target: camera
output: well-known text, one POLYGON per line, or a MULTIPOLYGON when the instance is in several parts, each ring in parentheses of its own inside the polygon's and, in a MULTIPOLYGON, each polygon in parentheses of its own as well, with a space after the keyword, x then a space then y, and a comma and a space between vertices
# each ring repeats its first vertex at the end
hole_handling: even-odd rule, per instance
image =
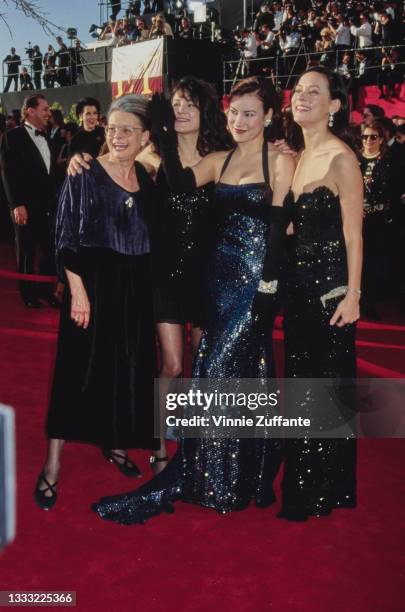
POLYGON ((33 55, 34 55, 34 51, 31 45, 31 44, 30 40, 28 43, 28 47, 26 48, 25 49, 25 54, 29 57, 27 58, 32 59, 33 55))

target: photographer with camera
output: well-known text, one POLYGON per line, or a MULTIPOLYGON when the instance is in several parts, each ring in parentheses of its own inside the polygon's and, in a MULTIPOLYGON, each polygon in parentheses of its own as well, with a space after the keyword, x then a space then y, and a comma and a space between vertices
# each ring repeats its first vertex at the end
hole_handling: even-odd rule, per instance
POLYGON ((378 75, 378 84, 380 91, 380 98, 399 98, 400 94, 399 87, 397 91, 397 85, 400 85, 404 79, 404 67, 400 62, 400 56, 398 50, 394 48, 390 50, 383 48, 382 51, 382 59, 380 69, 378 75), (383 90, 385 86, 386 91, 383 90))
POLYGON ((385 47, 385 46, 397 44, 403 42, 402 39, 401 33, 398 27, 398 23, 392 19, 391 14, 384 10, 378 14, 378 19, 376 22, 374 33, 375 35, 377 44, 385 47))
POLYGON ((54 88, 56 79, 56 52, 52 45, 48 45, 48 49, 44 56, 43 60, 43 64, 45 69, 44 76, 44 84, 45 88, 54 88))
POLYGON ((68 71, 70 64, 70 54, 68 49, 61 36, 56 37, 56 41, 60 47, 56 53, 58 59, 57 76, 57 81, 61 87, 69 85, 68 71))
POLYGON ((139 17, 141 13, 141 1, 139 0, 130 0, 128 4, 128 6, 126 10, 126 18, 129 19, 139 17))
POLYGON ((34 74, 34 84, 36 90, 41 89, 41 80, 43 65, 43 56, 38 45, 34 45, 32 54, 31 58, 33 74, 34 74))
POLYGON ((360 15, 360 26, 357 28, 353 21, 354 20, 350 20, 350 29, 351 33, 356 39, 356 43, 360 49, 371 47, 373 43, 372 38, 372 27, 367 13, 363 12, 360 15))
POLYGON ((278 48, 276 39, 276 35, 270 28, 268 24, 264 24, 261 29, 259 35, 258 51, 259 55, 262 59, 259 63, 259 73, 267 76, 274 71, 276 62, 276 55, 278 48))
POLYGON ((7 73, 8 75, 5 87, 4 88, 4 93, 8 92, 12 81, 14 81, 14 91, 18 91, 18 84, 19 68, 21 64, 21 60, 20 56, 16 54, 16 49, 12 47, 10 53, 2 62, 7 65, 7 73))
POLYGON ((33 90, 34 88, 32 83, 32 79, 26 67, 22 67, 20 75, 20 87, 21 91, 33 90))
POLYGON ((370 76, 370 62, 366 55, 365 51, 363 49, 359 49, 355 55, 355 71, 354 76, 351 83, 350 90, 352 97, 352 110, 356 109, 358 104, 359 92, 360 88, 365 86, 369 84, 370 76))
POLYGON ((261 4, 259 11, 256 14, 253 26, 254 31, 259 32, 263 25, 268 25, 272 30, 275 25, 273 15, 267 2, 261 4))
POLYGON ((335 44, 336 53, 336 64, 339 65, 341 56, 348 50, 350 49, 351 43, 351 35, 349 21, 340 13, 338 13, 335 19, 328 19, 328 26, 335 44))
MULTIPOLYGON (((284 72, 286 76, 290 76, 292 72, 292 68, 296 63, 296 56, 299 51, 301 43, 301 35, 296 25, 290 27, 283 25, 279 33, 279 45, 283 55, 284 72)), ((300 66, 296 66, 297 74, 302 71, 300 66)))

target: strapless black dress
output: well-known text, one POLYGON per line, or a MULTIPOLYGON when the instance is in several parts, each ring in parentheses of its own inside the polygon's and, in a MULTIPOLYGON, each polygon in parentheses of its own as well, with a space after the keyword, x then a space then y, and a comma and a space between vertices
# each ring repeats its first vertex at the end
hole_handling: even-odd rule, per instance
MULTIPOLYGON (((339 302, 343 298, 348 275, 346 254, 339 198, 329 188, 321 186, 310 193, 301 194, 294 206, 293 220, 295 233, 291 245, 286 297, 285 318, 285 354, 286 378, 316 378, 353 379, 356 375, 355 324, 342 327, 330 326, 329 322, 339 302)), ((327 515, 335 508, 341 507, 350 508, 356 506, 356 439, 290 439, 286 441, 286 457, 283 484, 283 503, 280 516, 294 520, 304 520, 311 515, 327 515)), ((306 409, 305 400, 302 404, 302 411, 306 409)))

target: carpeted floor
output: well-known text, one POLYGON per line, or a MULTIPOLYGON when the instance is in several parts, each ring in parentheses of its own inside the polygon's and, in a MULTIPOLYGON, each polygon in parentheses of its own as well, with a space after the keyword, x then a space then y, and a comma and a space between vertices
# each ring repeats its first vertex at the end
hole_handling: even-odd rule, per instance
MULTIPOLYGON (((0 401, 15 407, 17 422, 18 470, 18 537, 0 556, 0 590, 73 590, 77 592, 78 609, 85 611, 199 612, 207 609, 237 612, 255 610, 313 612, 396 612, 403 606, 404 576, 405 481, 404 476, 405 440, 360 440, 358 476, 359 480, 359 507, 355 510, 340 510, 328 518, 313 519, 302 525, 276 519, 278 505, 266 510, 252 509, 224 516, 208 510, 178 502, 174 516, 163 515, 143 526, 124 527, 103 522, 89 510, 90 503, 102 495, 127 490, 142 482, 127 479, 103 459, 97 448, 75 444, 66 446, 60 482, 60 500, 51 512, 43 512, 33 504, 32 491, 47 450, 43 430, 57 329, 57 313, 49 308, 30 312, 20 304, 14 282, 0 279, 0 401)), ((362 321, 358 335, 359 368, 362 376, 405 376, 405 324, 388 308, 388 322, 378 325, 362 321)), ((151 475, 146 453, 135 453, 146 479, 151 475)), ((9 263, 9 253, 0 252, 0 269, 9 263)), ((276 331, 277 355, 281 357, 281 331, 276 331)))

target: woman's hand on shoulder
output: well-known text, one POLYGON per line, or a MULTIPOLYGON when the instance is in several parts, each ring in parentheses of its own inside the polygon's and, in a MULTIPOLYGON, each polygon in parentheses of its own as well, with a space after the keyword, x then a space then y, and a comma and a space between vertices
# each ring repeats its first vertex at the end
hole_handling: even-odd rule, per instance
POLYGON ((161 158, 156 152, 152 143, 149 143, 138 155, 136 160, 143 165, 145 169, 152 178, 155 178, 161 163, 161 158))
POLYGON ((93 158, 90 154, 86 153, 81 154, 77 153, 70 160, 67 171, 68 175, 73 177, 77 175, 82 173, 83 169, 89 170, 91 165, 89 165, 93 158))
POLYGON ((272 145, 276 148, 279 153, 283 153, 284 154, 289 155, 295 158, 299 155, 298 154, 294 149, 292 149, 285 139, 278 139, 273 142, 272 145))

